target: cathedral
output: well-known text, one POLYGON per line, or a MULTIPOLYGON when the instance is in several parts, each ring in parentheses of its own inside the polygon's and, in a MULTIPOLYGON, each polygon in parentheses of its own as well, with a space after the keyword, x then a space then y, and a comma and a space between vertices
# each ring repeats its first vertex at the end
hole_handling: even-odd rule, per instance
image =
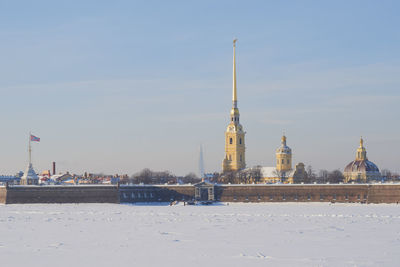
MULTIPOLYGON (((245 134, 243 127, 240 123, 240 117, 237 98, 236 73, 236 38, 233 42, 233 85, 232 108, 230 114, 230 122, 225 133, 225 156, 223 160, 222 167, 223 172, 244 170, 246 168, 245 157, 245 134)), ((286 145, 286 136, 282 136, 281 145, 276 151, 276 167, 261 167, 262 183, 293 183, 294 177, 299 176, 300 178, 307 174, 304 169, 304 164, 302 163, 297 164, 295 169, 292 168, 292 150, 286 145)))
POLYGON ((379 170, 377 166, 372 162, 368 160, 366 150, 363 144, 364 142, 362 138, 360 140, 360 144, 357 150, 356 155, 356 159, 347 165, 344 170, 345 182, 362 182, 364 183, 372 181, 376 181, 380 179, 381 175, 379 170))
POLYGON ((222 168, 223 172, 232 171, 236 171, 244 169, 246 167, 245 158, 245 133, 241 124, 240 123, 240 116, 237 101, 236 74, 236 63, 235 58, 236 38, 233 42, 233 96, 232 100, 233 104, 230 114, 230 122, 225 133, 225 157, 222 164, 222 168))

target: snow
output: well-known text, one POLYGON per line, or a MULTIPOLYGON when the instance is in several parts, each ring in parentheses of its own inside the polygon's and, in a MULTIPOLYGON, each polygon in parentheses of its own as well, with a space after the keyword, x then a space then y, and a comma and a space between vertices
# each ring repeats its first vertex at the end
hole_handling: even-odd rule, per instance
POLYGON ((1 266, 185 266, 376 266, 398 266, 400 256, 400 210, 398 205, 392 204, 368 205, 356 204, 300 203, 269 203, 253 204, 235 203, 206 206, 172 206, 162 203, 136 205, 102 204, 44 204, 0 205, 0 252, 1 266))

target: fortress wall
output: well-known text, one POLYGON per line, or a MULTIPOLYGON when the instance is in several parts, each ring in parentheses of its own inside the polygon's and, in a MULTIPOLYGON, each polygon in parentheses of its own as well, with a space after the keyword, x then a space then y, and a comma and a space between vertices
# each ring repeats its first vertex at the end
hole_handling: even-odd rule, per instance
POLYGON ((5 186, 0 186, 0 203, 2 204, 6 203, 6 199, 7 191, 5 186))
POLYGON ((119 203, 118 186, 12 186, 7 189, 6 204, 25 203, 119 203))
POLYGON ((194 198, 195 190, 194 185, 185 185, 181 186, 177 185, 159 186, 139 186, 120 186, 120 198, 121 202, 129 203, 138 202, 169 202, 175 200, 190 200, 194 198))
POLYGON ((370 185, 368 198, 368 202, 371 203, 399 203, 400 201, 400 185, 396 184, 384 184, 380 185, 376 184, 377 185, 370 185))
MULTIPOLYGON (((168 202, 174 200, 190 200, 194 199, 195 193, 195 187, 192 185, 158 185, 117 186, 88 185, 84 186, 20 186, 0 187, 0 203, 5 203, 9 204, 16 203, 115 203, 154 202, 168 202)), ((353 184, 321 185, 316 184, 312 185, 215 185, 215 197, 217 201, 230 202, 351 202, 374 203, 396 203, 400 202, 400 184, 353 184)))
POLYGON ((366 202, 368 198, 368 185, 243 185, 239 186, 235 185, 222 185, 216 187, 216 199, 225 202, 366 202))

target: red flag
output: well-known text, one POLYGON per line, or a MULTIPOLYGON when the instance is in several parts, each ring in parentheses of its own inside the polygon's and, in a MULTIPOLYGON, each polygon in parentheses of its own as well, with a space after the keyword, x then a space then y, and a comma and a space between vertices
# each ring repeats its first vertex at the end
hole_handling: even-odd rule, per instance
POLYGON ((40 138, 33 135, 30 135, 30 140, 33 141, 40 142, 40 138))

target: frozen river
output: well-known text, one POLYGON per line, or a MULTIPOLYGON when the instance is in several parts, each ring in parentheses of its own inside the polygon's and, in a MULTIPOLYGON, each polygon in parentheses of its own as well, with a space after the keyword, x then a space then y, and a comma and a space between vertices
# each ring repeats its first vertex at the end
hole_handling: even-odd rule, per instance
POLYGON ((1 266, 154 266, 399 266, 400 258, 400 205, 378 205, 311 203, 306 204, 294 203, 237 204, 210 206, 127 205, 109 204, 66 204, 0 205, 0 252, 1 266))

